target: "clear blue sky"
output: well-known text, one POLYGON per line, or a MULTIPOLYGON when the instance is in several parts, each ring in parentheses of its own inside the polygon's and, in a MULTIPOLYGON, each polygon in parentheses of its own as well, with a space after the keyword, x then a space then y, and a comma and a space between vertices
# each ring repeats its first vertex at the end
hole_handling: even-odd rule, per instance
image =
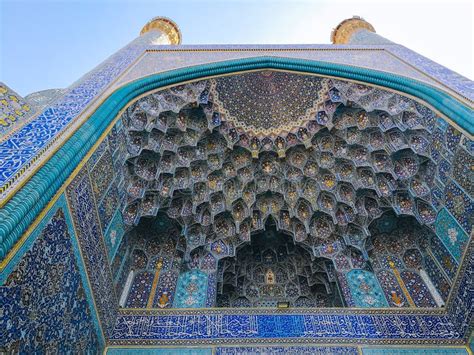
POLYGON ((241 1, 183 1, 137 0, 133 1, 91 0, 74 1, 0 0, 0 79, 22 95, 48 88, 62 88, 68 86, 103 60, 136 37, 144 24, 154 16, 166 16, 174 20, 181 28, 184 44, 261 43, 329 43, 330 32, 340 21, 353 15, 360 15, 373 24, 379 34, 404 45, 472 79, 473 75, 473 41, 472 6, 469 1, 405 0, 369 1, 317 0, 311 1, 271 1, 267 0, 241 1))

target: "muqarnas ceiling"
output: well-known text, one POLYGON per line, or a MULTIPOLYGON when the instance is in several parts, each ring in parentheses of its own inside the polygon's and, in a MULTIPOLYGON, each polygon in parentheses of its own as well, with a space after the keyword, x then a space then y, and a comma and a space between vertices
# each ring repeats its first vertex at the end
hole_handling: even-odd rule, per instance
POLYGON ((265 231, 252 236, 252 241, 238 249, 234 258, 223 259, 219 266, 217 274, 217 298, 216 302, 218 307, 276 307, 278 302, 288 302, 290 307, 322 307, 341 306, 343 302, 336 286, 333 269, 326 259, 312 257, 307 249, 300 245, 295 245, 289 236, 275 231, 273 226, 267 225, 265 231))
POLYGON ((422 225, 432 225, 437 214, 432 205, 431 194, 436 163, 430 156, 431 129, 436 119, 433 112, 410 99, 388 91, 338 80, 265 70, 196 82, 149 94, 131 105, 122 116, 127 133, 128 156, 124 167, 126 198, 123 221, 130 226, 137 225, 142 216, 156 216, 160 210, 181 224, 186 241, 185 260, 197 248, 208 250, 216 260, 235 255, 236 247, 250 241, 251 233, 263 231, 270 215, 277 230, 287 234, 317 257, 333 259, 355 248, 366 260, 371 247, 369 225, 389 210, 398 215, 412 215, 422 225), (216 243, 227 246, 216 249, 216 243))

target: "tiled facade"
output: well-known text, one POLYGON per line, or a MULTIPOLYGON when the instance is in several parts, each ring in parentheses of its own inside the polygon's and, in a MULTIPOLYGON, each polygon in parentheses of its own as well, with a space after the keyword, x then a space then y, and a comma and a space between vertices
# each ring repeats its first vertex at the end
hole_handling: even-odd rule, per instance
MULTIPOLYGON (((363 338, 366 343, 423 343, 464 344, 469 333, 473 310, 473 253, 469 238, 473 222, 472 182, 469 178, 473 144, 467 136, 442 119, 424 124, 432 131, 431 157, 438 164, 433 174, 431 195, 437 214, 430 243, 422 251, 422 260, 418 267, 416 252, 392 261, 399 273, 383 266, 384 260, 377 260, 382 266, 374 271, 359 269, 338 275, 349 306, 367 308, 363 310, 281 311, 269 310, 173 310, 162 313, 155 308, 201 308, 215 305, 217 259, 210 253, 201 266, 207 273, 195 270, 185 272, 173 267, 173 260, 151 258, 144 264, 138 248, 126 248, 126 231, 121 211, 126 199, 124 182, 118 173, 126 157, 125 134, 120 119, 114 126, 73 178, 57 204, 51 205, 43 219, 18 252, 2 271, 1 302, 4 318, 0 320, 1 349, 26 352, 87 350, 93 354, 102 348, 102 330, 108 344, 125 345, 151 344, 168 345, 238 343, 240 347, 216 347, 217 354, 251 353, 258 350, 268 341, 312 343, 353 342, 363 338), (409 307, 409 295, 417 307, 436 307, 433 297, 417 270, 425 269, 447 306, 443 309, 420 311, 409 307), (136 272, 126 303, 126 308, 154 308, 149 311, 118 310, 120 292, 130 270, 136 272), (401 307, 401 310, 370 311, 368 307, 401 307), (156 293, 149 287, 156 278, 156 293), (400 279, 409 291, 405 294, 400 279)), ((0 182, 4 194, 9 188, 8 184, 63 133, 78 121, 79 114, 114 81, 146 47, 148 39, 144 37, 124 49, 84 79, 57 102, 16 132, 9 131, 9 138, 0 144, 0 182)), ((400 46, 391 45, 383 49, 404 58, 464 96, 472 98, 472 83, 464 80, 400 46)), ((358 349, 350 345, 338 347, 300 344, 268 347, 268 353, 326 353, 356 354, 358 349)), ((126 80, 164 69, 152 67, 150 60, 157 57, 150 51, 127 75, 126 80)), ((368 56, 355 53, 342 61, 361 64, 368 56)), ((363 349, 363 354, 396 353, 391 348, 363 349)), ((202 55, 186 58, 186 64, 209 61, 209 54, 202 55)), ((358 265, 359 259, 339 258, 340 265, 358 265)), ((401 354, 419 354, 424 349, 396 349, 401 354)), ((436 349, 435 353, 463 353, 464 349, 436 349)), ((394 61, 386 61, 392 63, 394 72, 409 71, 394 61)), ((211 349, 189 349, 188 354, 205 354, 211 349)), ((329 61, 332 55, 321 50, 319 55, 329 61)), ((172 54, 184 58, 187 54, 177 52, 172 54)), ((110 353, 123 352, 119 349, 108 349, 110 353)), ((173 258, 181 259, 180 253, 173 253, 173 258)), ((219 53, 224 60, 232 55, 219 53)), ((377 53, 371 60, 380 62, 377 53)))
MULTIPOLYGON (((117 302, 110 273, 110 267, 125 231, 119 207, 116 173, 109 169, 110 174, 100 175, 94 185, 89 175, 90 170, 111 166, 114 162, 111 153, 117 159, 122 159, 123 154, 105 139, 76 177, 67 190, 67 201, 63 194, 28 238, 23 247, 26 252, 15 268, 7 264, 7 269, 2 272, 2 302, 2 308, 11 307, 6 315, 3 348, 21 351, 56 351, 60 352, 86 350, 92 353, 98 352, 103 345, 102 331, 114 325, 117 308, 117 302), (50 311, 57 308, 52 318, 50 311), (25 326, 30 326, 31 330, 26 331, 25 326), (93 190, 100 183, 100 189, 93 190), (115 198, 107 198, 111 194, 115 198), (24 307, 28 304, 28 312, 24 307), (15 304, 14 300, 22 303, 15 304), (38 319, 34 322, 29 320, 38 319)), ((113 138, 120 133, 120 124, 113 127, 109 137, 113 138)))

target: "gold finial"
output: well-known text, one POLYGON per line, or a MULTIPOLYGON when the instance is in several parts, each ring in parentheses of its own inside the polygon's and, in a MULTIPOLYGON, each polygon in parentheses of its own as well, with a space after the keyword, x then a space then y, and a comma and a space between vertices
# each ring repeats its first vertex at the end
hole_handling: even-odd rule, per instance
POLYGON ((331 40, 333 44, 347 44, 352 36, 356 31, 364 29, 375 33, 376 32, 373 26, 362 18, 358 16, 353 16, 352 18, 346 19, 341 22, 331 33, 331 40))
POLYGON ((182 39, 180 30, 176 23, 168 18, 162 17, 155 17, 146 24, 141 30, 140 35, 142 35, 152 30, 158 30, 165 34, 169 38, 170 44, 175 45, 180 44, 182 39))

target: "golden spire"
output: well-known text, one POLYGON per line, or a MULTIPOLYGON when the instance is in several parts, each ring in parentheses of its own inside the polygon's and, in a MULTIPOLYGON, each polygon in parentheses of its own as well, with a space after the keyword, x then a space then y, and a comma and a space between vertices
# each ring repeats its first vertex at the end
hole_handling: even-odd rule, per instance
POLYGON ((333 44, 348 44, 351 38, 354 33, 360 30, 367 30, 375 33, 376 32, 373 26, 362 18, 358 16, 353 16, 352 18, 346 19, 341 22, 336 28, 334 28, 331 34, 331 40, 333 44))
POLYGON ((152 30, 157 30, 161 32, 167 36, 169 40, 171 45, 176 45, 180 44, 182 39, 180 30, 175 22, 165 17, 155 17, 148 22, 141 30, 140 35, 142 35, 152 30))

